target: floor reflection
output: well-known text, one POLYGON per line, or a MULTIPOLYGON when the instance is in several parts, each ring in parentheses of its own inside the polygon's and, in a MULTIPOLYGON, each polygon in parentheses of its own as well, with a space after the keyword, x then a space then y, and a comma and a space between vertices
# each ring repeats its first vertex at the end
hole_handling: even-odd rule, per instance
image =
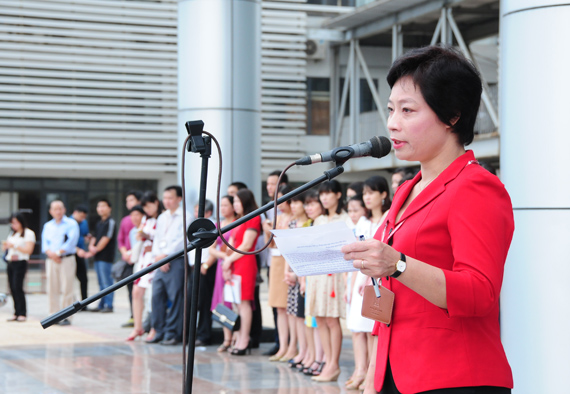
MULTIPOLYGON (((29 394, 100 394, 150 393, 157 394, 182 392, 182 356, 181 347, 166 347, 158 345, 149 345, 139 342, 133 343, 31 346, 9 347, 0 348, 0 393, 29 394)), ((285 363, 272 363, 260 355, 269 344, 255 351, 251 356, 240 357, 217 353, 214 346, 197 351, 195 357, 193 392, 198 393, 307 394, 311 393, 334 394, 346 392, 341 386, 348 374, 352 356, 350 351, 343 351, 342 361, 347 366, 337 383, 315 383, 308 377, 291 369, 285 363)))

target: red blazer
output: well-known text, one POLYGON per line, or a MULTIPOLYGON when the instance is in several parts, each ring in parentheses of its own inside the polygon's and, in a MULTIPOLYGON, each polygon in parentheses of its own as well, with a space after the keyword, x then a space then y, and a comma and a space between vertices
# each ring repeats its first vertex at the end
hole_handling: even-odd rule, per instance
POLYGON ((378 230, 375 238, 380 239, 385 233, 384 241, 406 255, 440 268, 445 272, 448 310, 437 307, 395 279, 382 279, 382 284, 396 293, 391 326, 376 323, 375 328, 378 338, 375 380, 376 391, 382 390, 388 357, 397 388, 404 394, 451 387, 485 386, 513 387, 512 373, 500 340, 499 313, 499 298, 503 277, 504 266, 514 229, 513 211, 509 195, 498 178, 477 164, 471 150, 457 159, 416 197, 406 210, 399 222, 395 224, 395 218, 413 187, 421 179, 421 174, 401 186, 396 193, 385 225, 378 230))

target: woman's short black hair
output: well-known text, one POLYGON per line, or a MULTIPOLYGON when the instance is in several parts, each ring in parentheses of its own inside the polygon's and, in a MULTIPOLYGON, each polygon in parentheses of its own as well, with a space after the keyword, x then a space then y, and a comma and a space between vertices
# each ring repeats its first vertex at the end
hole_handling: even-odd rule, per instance
POLYGON ((382 213, 386 212, 391 206, 390 192, 387 180, 381 176, 373 176, 365 180, 364 185, 364 190, 369 189, 373 191, 377 191, 380 193, 386 192, 386 196, 384 199, 382 206, 382 213))
POLYGON ((313 202, 318 202, 321 206, 322 207, 322 203, 320 202, 319 195, 318 191, 312 190, 311 190, 304 193, 304 204, 307 204, 313 202))
POLYGON ((240 201, 242 205, 243 209, 243 216, 244 216, 252 212, 258 208, 255 198, 251 190, 247 189, 239 189, 236 195, 240 201))
POLYGON ((234 199, 233 196, 229 195, 225 195, 219 200, 226 199, 230 202, 230 204, 234 205, 233 204, 234 199))
POLYGON ((366 216, 369 217, 370 217, 370 213, 368 209, 367 209, 363 200, 363 198, 362 194, 356 194, 348 199, 347 206, 348 208, 348 204, 352 201, 355 201, 359 203, 361 206, 366 212, 366 216))
POLYGON ((454 48, 442 46, 428 46, 409 51, 397 59, 393 64, 387 75, 388 83, 391 89, 400 78, 410 76, 421 92, 426 102, 438 117, 441 122, 452 127, 452 131, 457 134, 459 143, 463 145, 469 145, 474 139, 474 127, 481 99, 482 85, 479 73, 472 63, 454 48), (454 118, 458 118, 456 123, 452 124, 454 118))
MULTIPOLYGON (((331 192, 336 194, 340 192, 341 196, 339 200, 337 205, 336 214, 340 214, 344 208, 344 202, 342 194, 342 189, 341 185, 338 181, 333 179, 333 180, 323 182, 319 187, 318 191, 320 196, 321 193, 327 193, 331 192)), ((324 209, 325 215, 329 215, 328 209, 324 209)))
POLYGON ((140 200, 140 206, 144 208, 144 206, 148 203, 153 203, 158 202, 158 205, 157 216, 161 214, 164 210, 164 207, 162 203, 154 191, 146 191, 142 196, 140 200))
POLYGON ((361 195, 363 190, 364 183, 360 181, 356 181, 348 185, 347 190, 350 189, 354 191, 357 195, 361 195))

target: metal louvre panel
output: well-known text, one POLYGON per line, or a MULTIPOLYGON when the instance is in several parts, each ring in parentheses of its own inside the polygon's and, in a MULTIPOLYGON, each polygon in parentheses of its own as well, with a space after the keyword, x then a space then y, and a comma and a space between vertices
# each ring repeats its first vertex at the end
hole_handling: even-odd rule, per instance
MULTIPOLYGON (((262 95, 261 99, 262 107, 261 119, 262 133, 261 145, 262 151, 262 175, 265 176, 274 170, 283 168, 300 157, 305 155, 298 137, 306 134, 306 52, 307 17, 306 12, 293 10, 281 10, 276 7, 285 3, 296 4, 306 3, 306 0, 293 0, 269 1, 263 0, 262 5, 262 68, 262 95)), ((290 171, 299 171, 295 167, 290 171)))
POLYGON ((3 0, 0 9, 0 135, 0 168, 25 170, 30 176, 37 169, 103 171, 108 175, 125 170, 131 174, 152 173, 175 173, 177 168, 177 0, 29 0, 3 0))

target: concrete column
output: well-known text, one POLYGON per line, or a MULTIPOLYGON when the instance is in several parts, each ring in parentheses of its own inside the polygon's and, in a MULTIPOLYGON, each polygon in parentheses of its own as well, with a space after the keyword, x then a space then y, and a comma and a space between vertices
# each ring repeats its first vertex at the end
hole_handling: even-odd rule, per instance
POLYGON ((501 302, 502 310, 501 318, 503 343, 514 374, 515 393, 567 393, 570 386, 570 259, 570 183, 568 177, 570 134, 568 125, 570 78, 568 67, 570 56, 565 38, 570 37, 570 6, 567 1, 545 0, 501 0, 500 69, 500 94, 501 170, 502 178, 512 198, 515 218, 515 233, 507 262, 501 302))
MULTIPOLYGON (((260 162, 261 150, 260 146, 261 126, 260 122, 261 92, 261 0, 179 0, 178 27, 178 119, 179 163, 181 163, 182 144, 187 135, 184 123, 190 120, 203 120, 205 124, 204 130, 214 134, 220 143, 223 155, 222 196, 228 184, 234 181, 244 181, 260 200, 260 162)), ((189 204, 197 203, 200 180, 201 160, 199 154, 189 153, 186 157, 186 182, 189 204)), ((207 195, 214 203, 218 173, 218 153, 213 145, 209 169, 207 195)))

